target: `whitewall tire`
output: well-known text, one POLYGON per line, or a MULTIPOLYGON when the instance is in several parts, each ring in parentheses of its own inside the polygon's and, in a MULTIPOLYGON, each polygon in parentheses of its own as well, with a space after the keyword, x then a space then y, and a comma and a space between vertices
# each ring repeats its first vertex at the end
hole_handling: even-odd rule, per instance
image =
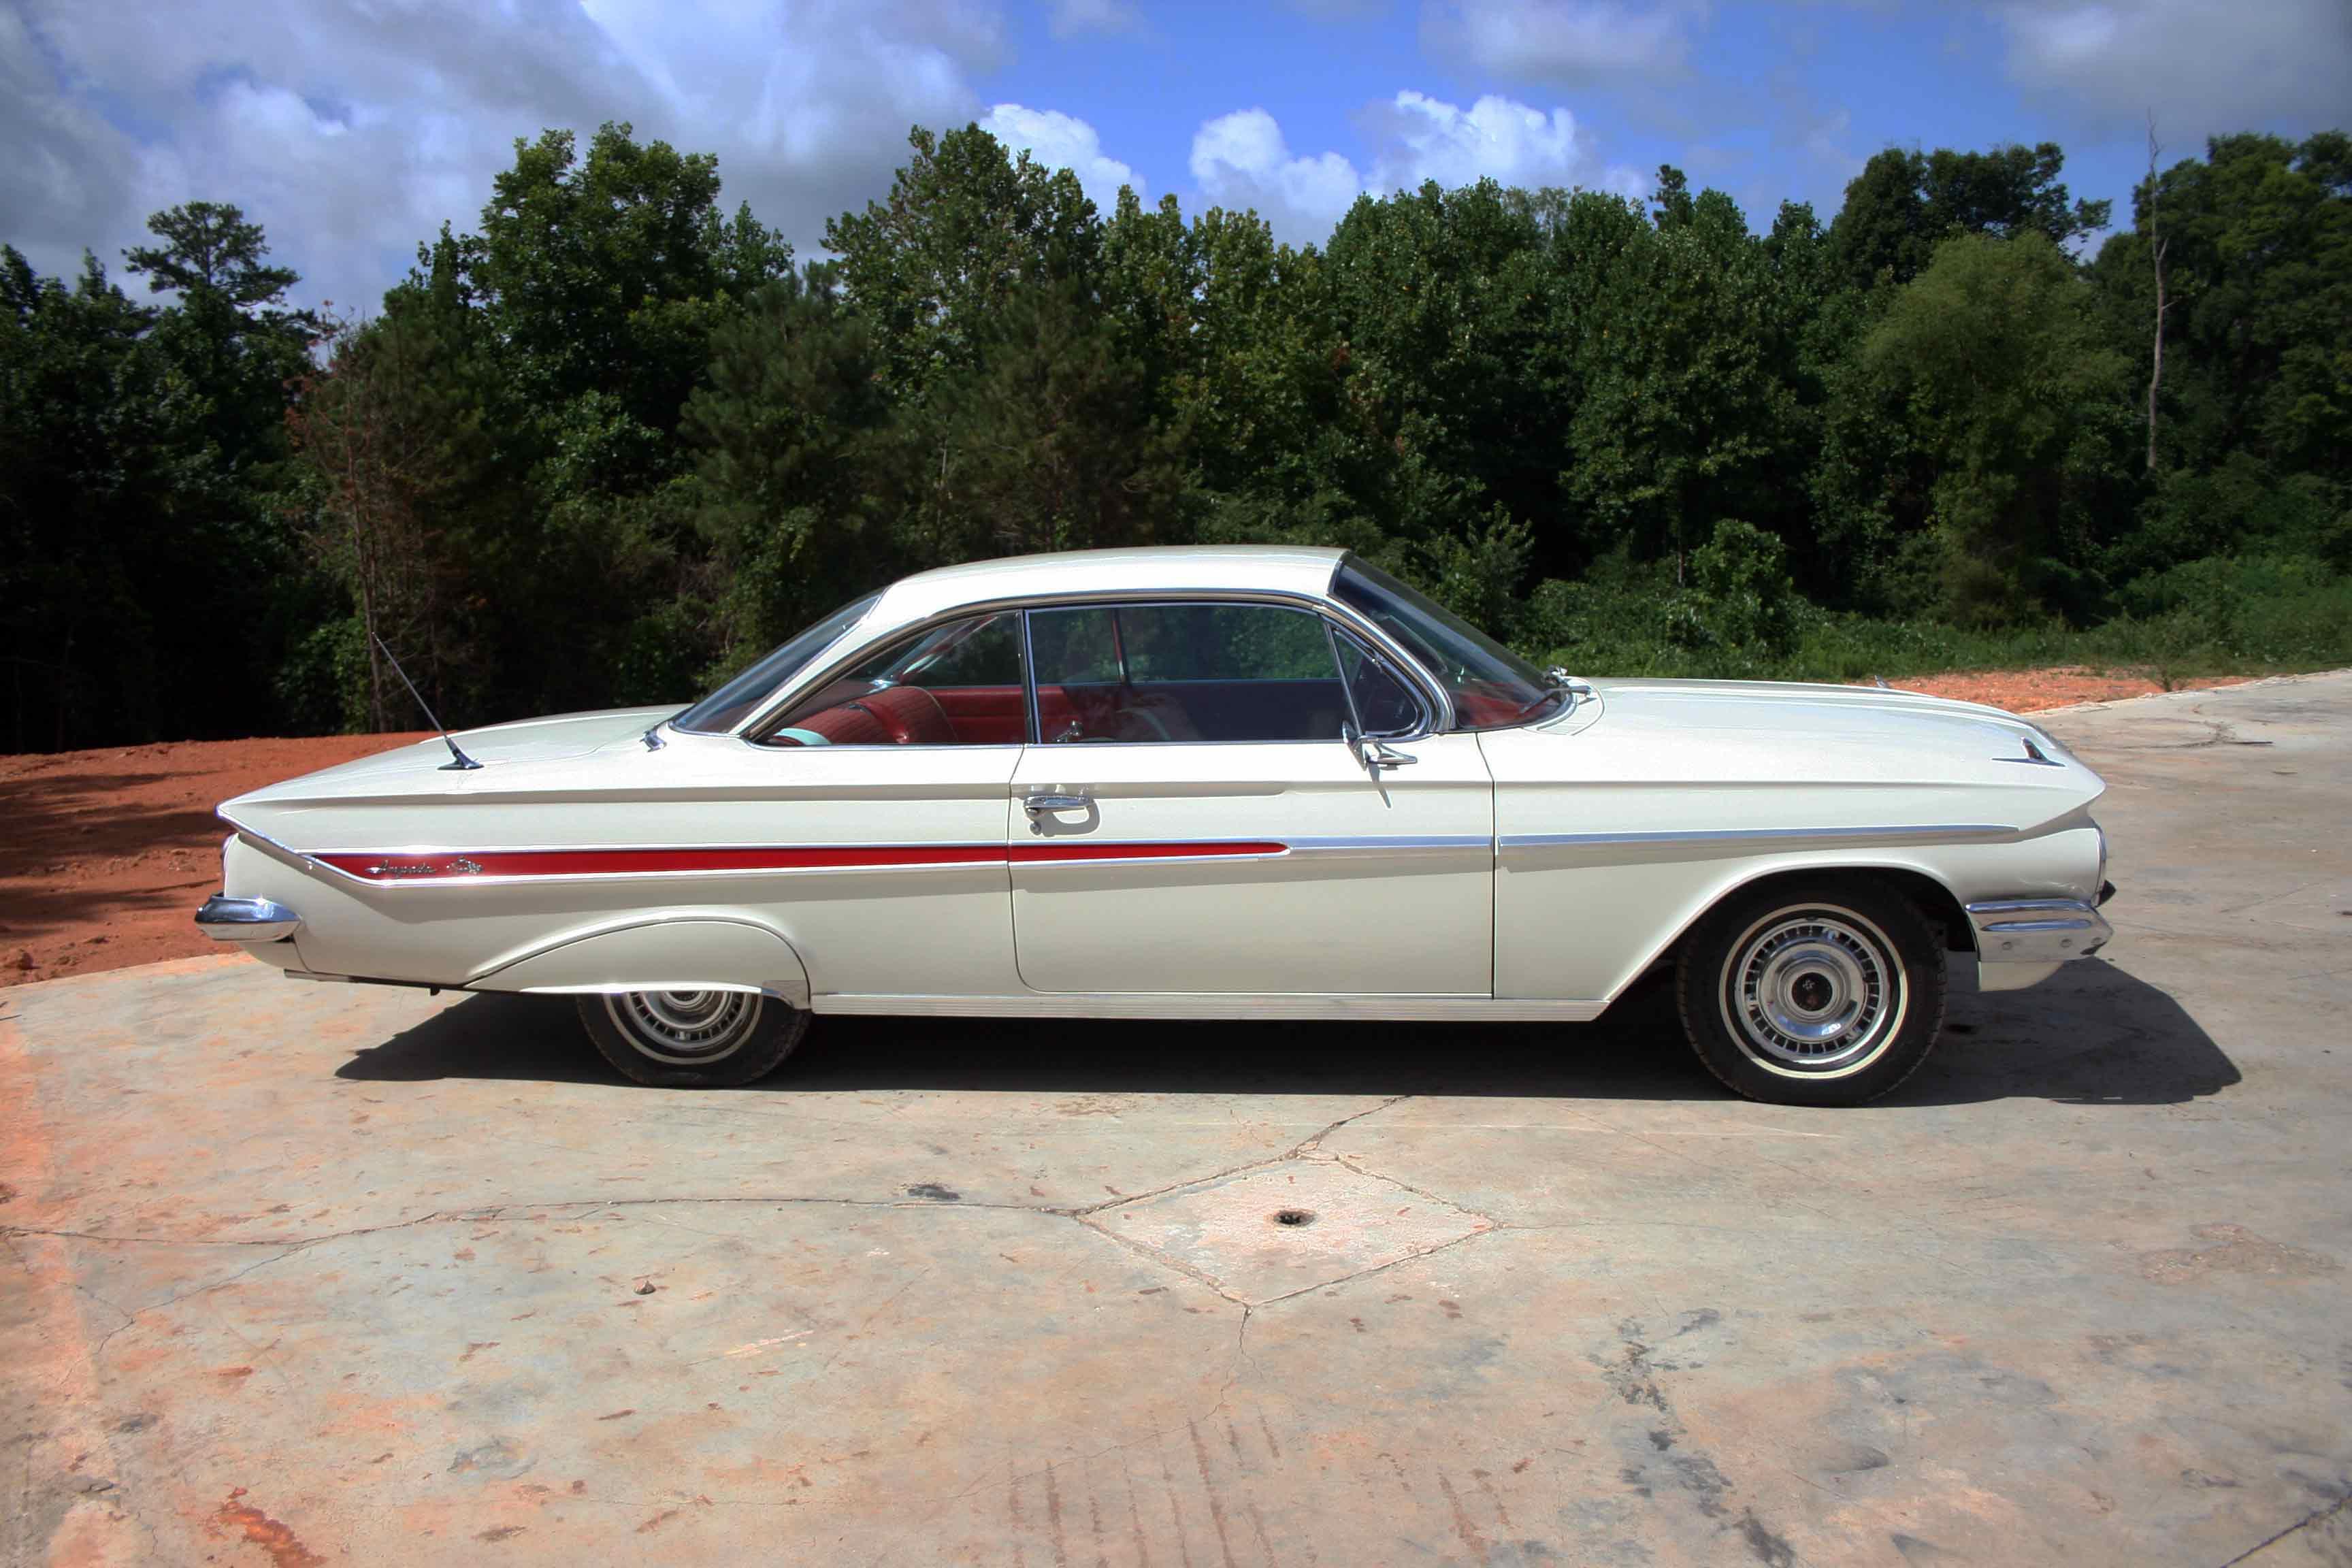
POLYGON ((577 1002, 582 1022, 600 1052, 617 1070, 643 1084, 678 1087, 719 1087, 747 1084, 768 1075, 789 1055, 807 1031, 809 1014, 773 997, 748 992, 701 990, 582 995, 577 1002))
POLYGON ((1684 1027, 1700 1059, 1727 1085, 1748 1098, 1781 1104, 1834 1106, 1860 1104, 1890 1091, 1924 1062, 1940 1033, 1946 998, 1947 960, 1940 937, 1908 900, 1881 880, 1860 875, 1775 881, 1734 894, 1700 921, 1682 945, 1676 987, 1684 1027))

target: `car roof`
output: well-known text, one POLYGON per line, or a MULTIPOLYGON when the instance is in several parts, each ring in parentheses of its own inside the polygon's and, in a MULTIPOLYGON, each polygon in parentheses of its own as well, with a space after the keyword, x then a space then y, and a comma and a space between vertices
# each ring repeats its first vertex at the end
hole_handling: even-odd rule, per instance
POLYGON ((868 627, 908 625, 972 604, 1065 595, 1183 593, 1225 590, 1325 595, 1344 552, 1339 548, 1272 545, 1213 545, 1112 549, 1009 557, 940 568, 910 575, 885 590, 868 627))

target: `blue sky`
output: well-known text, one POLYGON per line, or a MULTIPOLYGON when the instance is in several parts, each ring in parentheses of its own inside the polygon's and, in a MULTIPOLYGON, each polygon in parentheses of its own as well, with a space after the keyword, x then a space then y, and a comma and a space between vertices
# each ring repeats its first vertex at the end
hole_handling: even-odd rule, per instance
POLYGON ((2144 113, 2153 106, 2170 157, 2191 154, 2213 132, 2257 128, 2294 135, 2352 123, 2352 0, 8 0, 0 5, 0 234, 47 270, 71 269, 85 245, 113 265, 148 212, 194 196, 237 201, 267 226, 279 255, 306 273, 303 298, 364 310, 443 219, 471 225, 516 136, 614 119, 719 158, 729 191, 809 250, 830 216, 884 191, 909 126, 979 122, 1079 176, 1106 203, 1122 179, 1185 203, 1256 205, 1293 242, 1318 242, 1357 192, 1480 177, 1646 193, 1664 161, 1733 195, 1760 226, 1785 196, 1832 216, 1845 183, 1876 148, 2060 142, 2075 195, 2126 201, 2146 161, 2144 113))

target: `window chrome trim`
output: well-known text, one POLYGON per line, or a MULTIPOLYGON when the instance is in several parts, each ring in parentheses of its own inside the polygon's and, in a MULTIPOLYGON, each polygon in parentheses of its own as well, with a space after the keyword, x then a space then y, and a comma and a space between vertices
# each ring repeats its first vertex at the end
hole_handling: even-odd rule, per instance
POLYGON ((1342 689, 1359 734, 1369 741, 1414 742, 1440 732, 1423 691, 1417 689, 1415 682, 1390 667, 1381 654, 1327 619, 1325 623, 1342 689), (1364 730, 1361 713, 1338 647, 1338 639, 1345 635, 1357 643, 1363 658, 1370 664, 1394 676, 1414 699, 1422 727, 1371 733, 1364 730))
MULTIPOLYGON (((881 604, 886 589, 874 592, 866 613, 832 641, 818 650, 800 669, 804 670, 831 656, 866 626, 881 604)), ((758 721, 768 710, 756 707, 752 710, 752 718, 730 730, 723 731, 692 730, 680 725, 677 721, 707 699, 698 699, 655 726, 656 730, 667 727, 680 734, 723 737, 741 735, 748 725, 758 721)), ((794 678, 793 674, 782 678, 787 684, 794 678)))
POLYGON ((1024 608, 1018 615, 1022 657, 1024 698, 1026 716, 1026 743, 1031 745, 1043 744, 1042 716, 1034 655, 1034 639, 1030 611, 1024 608))
MULTIPOLYGON (((730 735, 740 742, 773 752, 762 740, 798 700, 849 670, 867 649, 877 647, 886 640, 921 633, 953 621, 1013 611, 1024 612, 1024 681, 1032 707, 1032 743, 1043 744, 1034 661, 1028 656, 1027 612, 1101 605, 1131 606, 1212 604, 1267 604, 1306 611, 1337 624, 1381 654, 1423 699, 1423 716, 1437 721, 1427 732, 1385 738, 1408 742, 1453 730, 1453 710, 1443 687, 1384 630, 1348 605, 1332 598, 1286 590, 1219 588, 1139 593, 1131 589, 1047 594, 971 601, 868 637, 852 647, 844 646, 856 628, 802 670, 802 676, 784 686, 730 735)), ((1115 742, 1122 744, 1318 744, 1322 742, 1115 742)), ((867 747, 873 750, 970 750, 961 746, 894 747, 867 747)))

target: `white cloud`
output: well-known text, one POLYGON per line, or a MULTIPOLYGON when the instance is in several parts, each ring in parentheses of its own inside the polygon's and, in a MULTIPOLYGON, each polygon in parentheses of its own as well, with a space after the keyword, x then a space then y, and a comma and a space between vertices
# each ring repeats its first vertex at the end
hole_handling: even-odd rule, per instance
POLYGON ((1058 111, 1033 110, 1015 103, 999 103, 980 119, 979 124, 1013 153, 1027 151, 1034 161, 1050 168, 1066 168, 1073 172, 1087 195, 1107 217, 1114 206, 1121 185, 1134 186, 1139 197, 1145 194, 1145 181, 1129 164, 1104 154, 1097 132, 1088 122, 1058 111))
POLYGON ((1466 109, 1407 89, 1366 110, 1360 119, 1375 147, 1368 172, 1335 151, 1307 157, 1292 153, 1276 120, 1262 108, 1241 111, 1207 121, 1193 139, 1191 171, 1208 201, 1230 207, 1251 206, 1265 217, 1278 237, 1293 244, 1321 243, 1358 195, 1414 189, 1429 180, 1452 188, 1486 178, 1529 188, 1578 185, 1640 196, 1652 183, 1633 170, 1602 163, 1590 139, 1564 107, 1545 111, 1498 95, 1483 97, 1466 109))
POLYGON ((1291 154, 1275 118, 1260 107, 1224 115, 1204 122, 1194 136, 1188 166, 1209 203, 1230 208, 1253 208, 1267 220, 1277 238, 1295 244, 1319 243, 1361 192, 1361 182, 1351 162, 1334 152, 1306 158, 1291 154))
POLYGON ((2208 0, 2015 0, 1991 7, 2006 39, 2008 73, 2028 94, 2090 132, 2126 132, 2154 110, 2160 134, 2179 156, 2194 155, 2207 134, 2272 125, 2309 131, 2341 122, 2352 97, 2352 7, 2343 0, 2258 0, 2225 5, 2208 0))
POLYGON ((85 245, 119 269, 119 249, 142 239, 145 214, 192 198, 236 201, 268 230, 275 257, 306 274, 301 298, 367 308, 445 219, 471 227, 516 140, 558 126, 586 133, 606 119, 632 121, 639 136, 719 154, 726 204, 746 200, 806 254, 820 244, 825 219, 879 193, 905 155, 909 124, 961 124, 982 107, 971 81, 1002 56, 1002 16, 992 0, 811 0, 786 6, 740 0, 688 12, 663 0, 506 0, 499 5, 434 0, 143 0, 143 16, 80 0, 26 0, 0 10, 0 132, 12 153, 0 165, 0 233, 47 271, 74 268, 85 245))
POLYGON ((1703 0, 1424 0, 1422 25, 1423 41, 1432 52, 1478 71, 1525 81, 1576 85, 1675 74, 1688 51, 1690 26, 1706 13, 1703 0))
POLYGON ((1590 184, 1600 171, 1589 139, 1565 107, 1546 112, 1501 96, 1483 96, 1467 110, 1409 90, 1366 112, 1366 124, 1377 130, 1381 149, 1367 184, 1379 190, 1411 189, 1430 179, 1450 188, 1486 178, 1529 188, 1590 184))
POLYGON ((1140 18, 1129 0, 1048 0, 1050 31, 1058 38, 1087 31, 1112 32, 1124 31, 1138 25, 1140 18))

